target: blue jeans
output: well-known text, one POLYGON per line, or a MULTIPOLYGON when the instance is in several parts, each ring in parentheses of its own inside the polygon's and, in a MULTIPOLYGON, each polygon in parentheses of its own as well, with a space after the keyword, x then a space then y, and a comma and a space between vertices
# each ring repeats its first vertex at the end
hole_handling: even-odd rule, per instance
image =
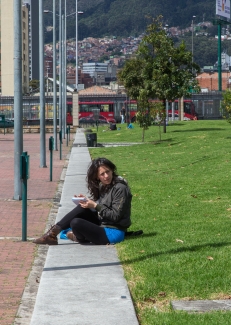
POLYGON ((122 125, 125 121, 125 119, 124 115, 121 115, 121 123, 122 125))

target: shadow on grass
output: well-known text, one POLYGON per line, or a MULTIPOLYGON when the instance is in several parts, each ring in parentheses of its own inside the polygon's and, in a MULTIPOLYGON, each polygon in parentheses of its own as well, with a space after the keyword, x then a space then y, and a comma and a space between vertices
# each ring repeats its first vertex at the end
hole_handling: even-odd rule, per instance
MULTIPOLYGON (((183 123, 169 120, 168 123, 169 124, 165 126, 168 128, 170 126, 183 126, 187 124, 188 123, 183 123)), ((160 125, 160 126, 157 124, 153 124, 153 126, 163 128, 163 124, 160 125)))
MULTIPOLYGON (((130 260, 124 261, 122 261, 121 264, 129 264, 137 262, 140 262, 148 259, 157 257, 162 255, 169 254, 173 254, 171 255, 178 254, 185 252, 194 252, 199 251, 204 248, 207 247, 211 247, 216 248, 231 245, 231 242, 225 242, 221 243, 209 243, 200 245, 196 245, 189 247, 182 247, 174 249, 169 250, 167 251, 157 252, 145 255, 143 253, 142 256, 130 260)), ((138 238, 142 239, 143 235, 138 238)))
POLYGON ((202 161, 214 159, 214 158, 209 157, 211 156, 202 156, 201 158, 194 161, 192 161, 188 164, 184 165, 182 165, 182 167, 186 167, 191 165, 196 164, 202 161))
MULTIPOLYGON (((187 164, 181 165, 181 167, 187 167, 192 165, 197 164, 203 161, 207 161, 210 160, 215 159, 215 158, 208 156, 201 156, 203 157, 196 159, 198 160, 192 161, 191 161, 187 164)), ((142 172, 145 173, 150 173, 150 171, 155 172, 167 174, 171 172, 172 170, 172 168, 166 169, 168 170, 152 169, 151 168, 145 171, 142 172)))
POLYGON ((142 238, 147 237, 152 237, 157 235, 157 232, 152 232, 150 233, 144 233, 139 235, 135 235, 125 236, 125 240, 127 241, 128 240, 141 238, 142 236, 142 238))
POLYGON ((182 130, 175 130, 171 132, 187 132, 202 131, 217 131, 226 130, 223 128, 198 128, 198 129, 182 130))
POLYGON ((169 139, 160 140, 148 141, 147 143, 151 144, 155 144, 155 145, 167 142, 171 142, 174 140, 171 138, 167 138, 169 139))

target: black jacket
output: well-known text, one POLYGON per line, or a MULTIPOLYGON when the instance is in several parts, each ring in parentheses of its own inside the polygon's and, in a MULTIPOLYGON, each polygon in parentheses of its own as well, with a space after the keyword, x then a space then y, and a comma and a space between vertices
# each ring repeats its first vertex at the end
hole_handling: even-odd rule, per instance
POLYGON ((129 187, 126 181, 121 177, 117 177, 115 185, 100 197, 99 202, 96 209, 98 212, 102 227, 108 227, 115 228, 126 231, 129 226, 131 225, 131 221, 130 217, 131 213, 131 205, 132 195, 130 191, 129 187))

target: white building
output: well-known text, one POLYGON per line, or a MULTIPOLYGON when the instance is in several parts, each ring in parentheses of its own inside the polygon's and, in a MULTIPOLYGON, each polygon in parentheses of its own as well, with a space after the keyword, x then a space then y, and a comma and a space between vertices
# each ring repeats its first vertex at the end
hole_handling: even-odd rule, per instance
POLYGON ((95 63, 83 63, 83 70, 82 68, 83 73, 87 73, 92 77, 93 77, 98 73, 105 73, 105 75, 108 71, 108 64, 106 63, 99 63, 93 62, 95 63))
POLYGON ((89 74, 92 78, 94 78, 96 84, 99 85, 109 84, 112 81, 116 81, 117 67, 115 64, 111 64, 110 62, 108 63, 83 63, 83 67, 82 72, 85 73, 89 74))

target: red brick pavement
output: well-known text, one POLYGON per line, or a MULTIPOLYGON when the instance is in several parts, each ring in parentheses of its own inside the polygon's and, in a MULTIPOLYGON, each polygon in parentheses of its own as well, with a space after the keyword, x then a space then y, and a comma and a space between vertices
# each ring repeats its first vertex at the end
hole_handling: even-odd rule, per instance
MULTIPOLYGON (((14 134, 0 134, 0 202, 1 206, 0 211, 0 325, 11 325, 14 321, 26 283, 28 277, 33 263, 36 252, 36 245, 28 241, 22 243, 22 201, 17 201, 13 200, 14 192, 14 134)), ((65 140, 62 147, 62 160, 60 160, 60 151, 53 151, 53 182, 50 181, 50 155, 48 149, 46 153, 46 160, 47 168, 40 168, 40 134, 23 134, 23 151, 27 151, 30 156, 30 177, 28 181, 27 233, 28 238, 33 238, 41 235, 44 231, 49 214, 65 162, 67 154, 70 150, 73 135, 71 133, 71 140, 67 148, 65 140)), ((48 141, 51 134, 46 134, 46 147, 48 147, 48 141)))

